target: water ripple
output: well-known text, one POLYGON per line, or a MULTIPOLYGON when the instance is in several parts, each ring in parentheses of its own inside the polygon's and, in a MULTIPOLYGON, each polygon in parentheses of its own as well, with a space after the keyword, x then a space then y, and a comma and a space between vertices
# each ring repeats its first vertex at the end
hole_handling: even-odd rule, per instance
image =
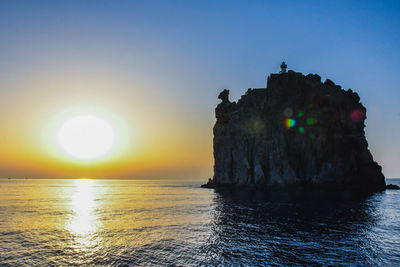
MULTIPOLYGON (((285 194, 265 195, 253 192, 218 192, 199 188, 197 183, 177 181, 138 181, 104 180, 83 181, 69 180, 0 180, 0 263, 5 266, 42 265, 68 266, 73 265, 138 266, 142 265, 165 266, 183 266, 292 265, 400 265, 400 215, 399 211, 400 191, 389 191, 365 197, 325 198, 321 201, 318 196, 285 194)), ((400 180, 393 180, 389 182, 400 184, 400 180)))

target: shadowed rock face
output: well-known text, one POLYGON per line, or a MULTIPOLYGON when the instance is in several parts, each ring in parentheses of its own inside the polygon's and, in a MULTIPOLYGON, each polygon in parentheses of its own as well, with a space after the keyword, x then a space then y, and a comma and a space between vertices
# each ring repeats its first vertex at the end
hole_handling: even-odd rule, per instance
POLYGON ((215 162, 213 179, 209 182, 209 186, 238 185, 256 185, 261 187, 288 186, 325 186, 338 188, 359 189, 365 191, 377 191, 385 189, 385 181, 379 165, 374 162, 365 137, 364 124, 366 109, 360 102, 358 94, 350 90, 345 91, 328 79, 323 83, 318 75, 306 75, 290 71, 282 74, 272 74, 268 77, 267 88, 259 89, 249 89, 237 103, 228 101, 229 91, 225 90, 218 96, 222 101, 215 110, 217 120, 213 130, 214 134, 214 156, 215 162))

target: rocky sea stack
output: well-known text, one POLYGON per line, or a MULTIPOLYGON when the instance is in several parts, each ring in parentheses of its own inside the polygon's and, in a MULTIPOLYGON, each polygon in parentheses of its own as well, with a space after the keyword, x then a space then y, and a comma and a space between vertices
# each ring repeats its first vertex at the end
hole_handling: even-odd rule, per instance
POLYGON ((280 74, 271 74, 268 78, 266 88, 250 89, 236 102, 229 102, 229 90, 222 91, 219 97, 222 101, 215 110, 217 120, 213 129, 214 135, 214 176, 204 187, 255 186, 259 188, 295 187, 299 186, 357 190, 372 192, 385 189, 385 179, 380 167, 374 160, 369 150, 364 131, 366 115, 366 108, 361 104, 358 94, 350 89, 346 91, 328 79, 322 84, 320 76, 313 74, 305 75, 283 68, 280 74))

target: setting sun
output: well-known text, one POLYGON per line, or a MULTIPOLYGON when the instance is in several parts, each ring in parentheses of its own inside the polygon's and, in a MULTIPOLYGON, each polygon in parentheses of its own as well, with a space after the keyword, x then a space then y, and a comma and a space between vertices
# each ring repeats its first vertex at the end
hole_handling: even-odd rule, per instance
POLYGON ((101 118, 93 115, 81 115, 71 118, 63 123, 58 133, 58 142, 62 149, 69 155, 82 160, 88 160, 98 158, 107 155, 114 145, 114 131, 110 124, 101 118))

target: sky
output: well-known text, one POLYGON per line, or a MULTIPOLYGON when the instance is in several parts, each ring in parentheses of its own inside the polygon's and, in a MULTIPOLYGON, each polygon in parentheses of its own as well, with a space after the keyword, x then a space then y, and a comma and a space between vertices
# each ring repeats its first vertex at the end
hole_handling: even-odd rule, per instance
POLYGON ((400 74, 400 2, 396 1, 154 1, 0 1, 0 177, 59 178, 127 178, 148 179, 152 178, 205 179, 212 176, 213 163, 212 148, 212 127, 215 122, 214 109, 218 103, 217 94, 224 88, 231 89, 231 99, 236 100, 249 88, 265 87, 266 77, 271 73, 278 72, 281 61, 286 60, 289 69, 307 74, 316 73, 324 79, 329 78, 346 89, 350 88, 357 92, 367 110, 366 135, 374 160, 380 164, 386 177, 400 177, 400 74), (94 161, 81 161, 66 154, 57 142, 57 133, 65 121, 80 114, 94 114, 110 123, 115 131, 115 145, 108 155, 94 161))

